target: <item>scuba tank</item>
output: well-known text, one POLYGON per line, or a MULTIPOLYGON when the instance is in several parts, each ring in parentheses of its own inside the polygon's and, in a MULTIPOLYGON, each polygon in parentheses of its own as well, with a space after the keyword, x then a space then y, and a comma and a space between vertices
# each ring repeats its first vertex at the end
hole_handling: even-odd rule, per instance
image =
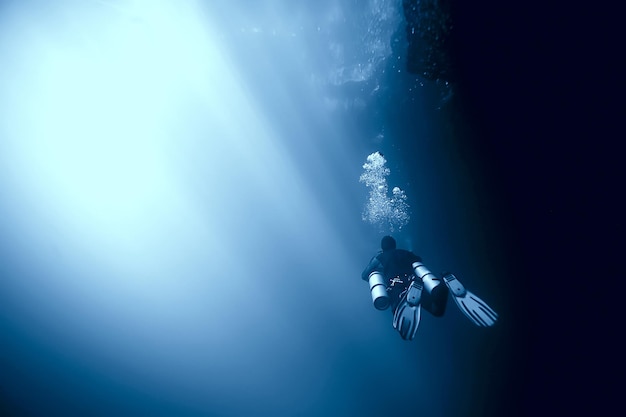
POLYGON ((426 268, 422 262, 414 262, 412 265, 415 276, 423 282, 424 287, 429 294, 433 294, 433 290, 441 284, 441 279, 436 276, 426 268))
POLYGON ((384 310, 388 308, 390 303, 389 297, 387 292, 385 279, 381 273, 377 271, 373 271, 369 276, 368 280, 373 303, 375 308, 379 310, 384 310))

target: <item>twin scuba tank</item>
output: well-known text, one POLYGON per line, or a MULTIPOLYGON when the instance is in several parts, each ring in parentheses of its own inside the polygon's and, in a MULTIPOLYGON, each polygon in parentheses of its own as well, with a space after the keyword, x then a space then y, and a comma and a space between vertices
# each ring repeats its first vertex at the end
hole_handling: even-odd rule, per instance
POLYGON ((387 284, 382 274, 378 271, 373 271, 369 276, 369 282, 370 290, 373 302, 375 308, 379 310, 384 310, 388 308, 390 303, 389 296, 387 290, 387 284))
MULTIPOLYGON (((370 273, 368 280, 373 303, 375 308, 379 310, 384 310, 388 308, 390 304, 390 300, 387 290, 387 283, 382 273, 378 271, 374 271, 370 273)), ((416 279, 419 279, 423 282, 424 288, 427 292, 432 294, 433 289, 441 283, 441 280, 433 274, 424 266, 422 262, 414 262, 412 266, 416 279)))

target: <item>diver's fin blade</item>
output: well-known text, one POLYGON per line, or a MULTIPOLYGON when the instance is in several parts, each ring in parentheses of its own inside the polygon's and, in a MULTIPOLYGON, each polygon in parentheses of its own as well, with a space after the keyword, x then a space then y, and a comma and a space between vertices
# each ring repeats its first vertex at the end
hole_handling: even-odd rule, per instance
POLYGON ((417 280, 413 280, 408 288, 406 295, 406 300, 409 305, 416 306, 420 305, 423 286, 422 282, 417 280))
POLYGON ((421 305, 412 306, 405 301, 398 306, 394 315, 393 326, 400 334, 404 340, 412 340, 417 332, 421 316, 421 305))
POLYGON ((498 314, 481 299, 469 291, 467 291, 464 297, 454 297, 455 302, 461 311, 476 325, 482 327, 489 327, 494 325, 498 318, 498 314))

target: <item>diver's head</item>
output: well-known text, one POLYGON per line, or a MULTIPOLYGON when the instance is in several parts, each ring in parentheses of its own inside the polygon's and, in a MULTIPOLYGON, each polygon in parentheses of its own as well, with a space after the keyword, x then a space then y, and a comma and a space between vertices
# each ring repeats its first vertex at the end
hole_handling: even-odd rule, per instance
POLYGON ((392 249, 396 249, 396 243, 395 239, 391 236, 387 235, 382 238, 381 243, 381 248, 384 252, 385 251, 392 249))

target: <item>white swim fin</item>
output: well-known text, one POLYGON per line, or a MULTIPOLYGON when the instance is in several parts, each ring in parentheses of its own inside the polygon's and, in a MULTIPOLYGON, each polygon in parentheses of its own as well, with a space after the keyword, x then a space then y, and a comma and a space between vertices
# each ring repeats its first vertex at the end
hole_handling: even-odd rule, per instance
POLYGON ((482 300, 471 292, 467 291, 457 278, 452 274, 448 273, 442 278, 454 297, 455 302, 459 308, 475 325, 483 327, 489 327, 494 325, 498 318, 498 314, 492 309, 482 300))
POLYGON ((404 340, 412 340, 414 337, 417 331, 421 316, 421 308, 420 304, 423 285, 415 279, 410 285, 406 292, 403 296, 394 313, 393 326, 400 334, 404 340))

